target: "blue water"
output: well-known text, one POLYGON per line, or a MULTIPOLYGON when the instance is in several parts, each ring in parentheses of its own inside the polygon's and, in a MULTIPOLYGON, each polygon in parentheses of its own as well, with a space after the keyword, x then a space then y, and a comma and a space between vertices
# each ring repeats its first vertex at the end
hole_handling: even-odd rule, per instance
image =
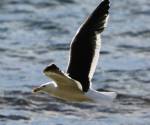
POLYGON ((50 80, 42 74, 42 70, 50 63, 54 63, 65 71, 68 62, 69 54, 69 44, 76 31, 80 25, 99 3, 100 0, 34 0, 1 0, 0 3, 0 125, 64 125, 68 124, 77 125, 89 125, 93 124, 98 125, 150 125, 150 44, 149 40, 150 36, 150 27, 149 23, 150 17, 150 1, 146 0, 127 0, 123 1, 117 0, 111 0, 110 18, 107 27, 102 35, 102 44, 101 55, 93 80, 93 86, 95 89, 102 90, 116 91, 119 95, 113 104, 106 106, 101 106, 97 104, 80 104, 68 103, 42 94, 36 95, 32 94, 32 88, 50 80))

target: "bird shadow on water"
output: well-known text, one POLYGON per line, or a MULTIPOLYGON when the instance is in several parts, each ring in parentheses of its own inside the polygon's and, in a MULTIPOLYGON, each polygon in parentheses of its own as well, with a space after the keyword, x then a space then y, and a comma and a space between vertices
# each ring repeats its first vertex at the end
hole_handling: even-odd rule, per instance
POLYGON ((56 114, 75 117, 86 118, 90 115, 90 118, 96 119, 98 118, 102 118, 106 117, 111 114, 130 114, 134 113, 144 107, 144 108, 149 107, 150 103, 150 99, 146 98, 128 95, 120 94, 118 94, 117 98, 112 103, 105 105, 90 103, 73 103, 60 100, 49 96, 44 94, 36 94, 36 95, 30 92, 25 92, 13 90, 14 91, 5 91, 1 97, 0 95, 0 112, 1 110, 0 117, 0 121, 13 120, 30 120, 30 116, 29 118, 26 114, 20 113, 22 112, 26 112, 35 113, 35 114, 47 112, 50 114, 56 114), (5 113, 3 115, 3 110, 7 110, 5 109, 14 111, 14 114, 12 111, 11 114, 5 113), (16 114, 17 111, 17 116, 16 114))

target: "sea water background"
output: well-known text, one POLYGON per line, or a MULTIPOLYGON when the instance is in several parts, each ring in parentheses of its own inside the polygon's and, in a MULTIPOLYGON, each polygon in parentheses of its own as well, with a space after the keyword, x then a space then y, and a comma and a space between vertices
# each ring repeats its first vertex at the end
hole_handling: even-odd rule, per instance
POLYGON ((76 31, 80 25, 100 2, 100 0, 0 0, 0 125, 80 125, 134 125, 150 125, 150 0, 126 0, 122 1, 118 0, 111 0, 110 18, 108 26, 102 36, 102 42, 101 55, 93 80, 93 87, 96 89, 101 89, 119 92, 119 95, 113 104, 106 106, 101 106, 98 104, 79 104, 69 103, 44 95, 36 95, 32 94, 32 88, 50 80, 43 75, 42 70, 50 63, 54 63, 59 66, 62 70, 66 70, 66 68, 69 56, 69 44, 76 31))

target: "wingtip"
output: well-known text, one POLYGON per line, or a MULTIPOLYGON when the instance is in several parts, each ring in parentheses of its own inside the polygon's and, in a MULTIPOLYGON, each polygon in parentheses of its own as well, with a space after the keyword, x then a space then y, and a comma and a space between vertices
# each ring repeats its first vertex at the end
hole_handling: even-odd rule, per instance
POLYGON ((110 3, 110 0, 104 0, 101 2, 105 2, 110 3))
POLYGON ((58 70, 60 69, 54 64, 51 64, 47 66, 43 71, 45 73, 49 71, 58 70))
POLYGON ((100 6, 104 6, 104 7, 109 9, 110 7, 110 1, 108 0, 103 0, 100 4, 100 6))
POLYGON ((99 16, 100 14, 104 14, 108 15, 109 13, 110 5, 110 1, 108 0, 103 0, 93 12, 91 15, 95 15, 99 16))
MULTIPOLYGON (((108 17, 109 17, 110 2, 109 0, 103 0, 95 10, 94 10, 89 19, 92 19, 92 17, 94 21, 92 22, 91 20, 92 23, 91 24, 93 25, 93 29, 97 31, 99 33, 103 32, 105 27, 107 26, 108 17), (97 19, 97 24, 96 22, 97 19), (96 24, 98 25, 95 25, 96 24)), ((88 24, 90 24, 89 22, 88 24)))

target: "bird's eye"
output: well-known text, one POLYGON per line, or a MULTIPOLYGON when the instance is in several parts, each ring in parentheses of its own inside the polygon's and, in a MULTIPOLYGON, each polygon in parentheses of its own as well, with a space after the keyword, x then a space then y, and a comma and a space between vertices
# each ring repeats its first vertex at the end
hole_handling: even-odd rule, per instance
POLYGON ((43 88, 47 86, 45 85, 42 86, 43 88))

